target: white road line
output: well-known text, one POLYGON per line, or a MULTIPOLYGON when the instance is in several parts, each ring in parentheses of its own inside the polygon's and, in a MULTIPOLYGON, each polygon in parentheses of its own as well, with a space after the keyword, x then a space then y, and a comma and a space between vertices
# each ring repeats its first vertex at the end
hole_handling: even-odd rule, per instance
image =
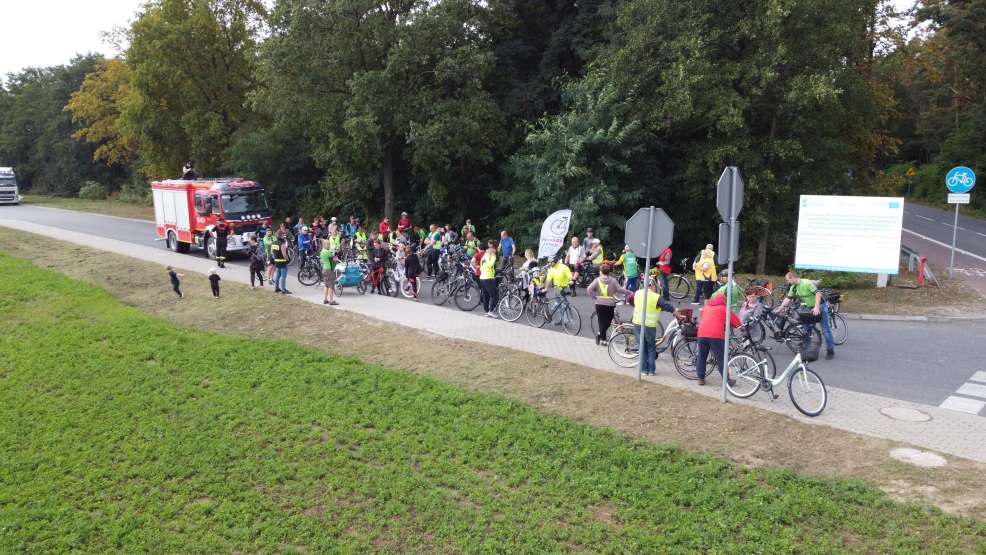
POLYGON ((976 232, 978 236, 986 237, 986 234, 980 232, 976 232))
MULTIPOLYGON (((947 248, 951 248, 951 245, 917 233, 905 228, 903 231, 927 241, 947 248)), ((981 256, 961 249, 956 248, 955 252, 968 256, 983 262, 986 262, 986 257, 981 256)))
POLYGON ((943 408, 960 412, 976 415, 986 406, 986 402, 954 396, 950 396, 943 402, 939 406, 943 408))
POLYGON ((972 397, 977 397, 986 399, 986 385, 971 383, 965 383, 955 392, 959 394, 972 397))
POLYGON ((973 376, 969 378, 970 381, 986 383, 986 371, 977 371, 973 376))
POLYGON ((930 221, 937 221, 932 218, 917 214, 916 216, 923 219, 930 221))

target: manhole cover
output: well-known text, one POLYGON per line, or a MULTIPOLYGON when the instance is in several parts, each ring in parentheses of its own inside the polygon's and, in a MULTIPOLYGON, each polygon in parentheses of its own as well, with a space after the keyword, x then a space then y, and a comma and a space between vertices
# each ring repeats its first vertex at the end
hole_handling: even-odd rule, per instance
POLYGON ((934 453, 919 450, 911 448, 899 448, 891 451, 890 456, 894 459, 921 467, 931 468, 944 466, 948 463, 944 458, 934 453))
POLYGON ((931 416, 919 410, 905 407, 887 407, 880 409, 880 413, 892 419, 910 422, 925 422, 931 420, 931 416))

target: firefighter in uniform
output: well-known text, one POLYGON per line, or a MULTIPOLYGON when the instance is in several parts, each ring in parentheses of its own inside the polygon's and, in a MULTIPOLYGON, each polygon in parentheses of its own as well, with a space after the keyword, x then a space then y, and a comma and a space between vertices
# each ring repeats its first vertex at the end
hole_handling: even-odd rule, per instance
POLYGON ((224 268, 225 265, 229 228, 223 220, 219 219, 214 229, 216 244, 216 258, 219 268, 224 268))

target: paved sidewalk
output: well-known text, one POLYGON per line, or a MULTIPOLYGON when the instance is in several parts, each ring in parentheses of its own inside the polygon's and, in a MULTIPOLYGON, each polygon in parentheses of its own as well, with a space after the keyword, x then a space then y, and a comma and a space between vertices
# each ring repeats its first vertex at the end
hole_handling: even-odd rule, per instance
MULTIPOLYGON (((861 434, 908 443, 916 446, 986 463, 986 421, 981 417, 940 408, 830 387, 828 403, 825 413, 815 418, 805 417, 794 409, 785 391, 779 390, 780 398, 772 403, 762 391, 749 400, 729 399, 783 414, 804 422, 829 426, 861 434), (926 422, 914 422, 892 419, 879 411, 892 407, 916 410, 930 417, 926 422)), ((339 309, 390 322, 396 322, 420 331, 452 338, 493 344, 567 361, 603 371, 636 377, 636 371, 615 367, 604 349, 596 346, 592 340, 531 327, 524 323, 510 323, 483 317, 478 313, 453 311, 427 304, 375 295, 357 295, 350 288, 340 299, 339 309)), ((16 220, 0 219, 0 226, 26 231, 163 265, 170 265, 183 270, 205 274, 216 263, 199 256, 179 254, 129 243, 16 220)), ((713 378, 705 388, 680 378, 669 361, 664 358, 658 360, 658 376, 645 379, 649 382, 691 391, 718 398, 720 381, 713 378)), ((290 274, 287 287, 299 298, 317 304, 320 310, 331 310, 321 304, 321 287, 303 287, 290 274)), ((222 279, 248 284, 249 277, 246 263, 233 262, 221 271, 222 279)), ((778 356, 778 365, 786 365, 787 361, 778 356)), ((257 294, 273 294, 270 288, 257 294)))

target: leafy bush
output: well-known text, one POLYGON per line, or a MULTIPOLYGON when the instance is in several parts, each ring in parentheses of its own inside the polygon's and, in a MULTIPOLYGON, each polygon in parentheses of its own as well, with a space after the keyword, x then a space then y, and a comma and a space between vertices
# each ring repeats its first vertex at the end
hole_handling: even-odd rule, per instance
POLYGON ((152 204, 151 190, 147 182, 131 180, 125 183, 122 187, 117 198, 119 201, 137 205, 148 206, 152 204))
POLYGON ((819 280, 819 287, 831 288, 843 290, 848 289, 858 289, 865 288, 875 283, 875 277, 871 274, 861 274, 845 272, 813 271, 806 271, 801 274, 803 277, 814 280, 819 280))
POLYGON ((104 200, 107 198, 108 194, 107 188, 103 185, 99 183, 91 181, 86 181, 80 189, 79 194, 79 198, 89 200, 104 200))

